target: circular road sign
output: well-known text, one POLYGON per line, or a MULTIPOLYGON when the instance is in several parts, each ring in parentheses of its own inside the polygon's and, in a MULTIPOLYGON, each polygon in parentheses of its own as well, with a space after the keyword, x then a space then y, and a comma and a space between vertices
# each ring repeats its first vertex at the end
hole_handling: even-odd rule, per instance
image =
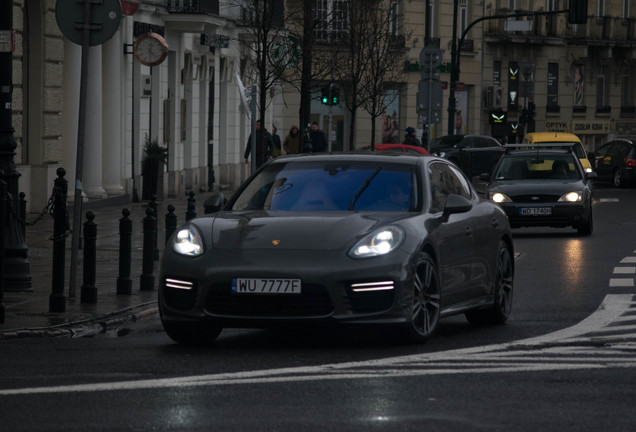
MULTIPOLYGON (((104 0, 101 2, 92 2, 85 0, 90 4, 91 18, 88 24, 90 29, 89 46, 95 46, 100 45, 111 39, 118 29, 122 18, 122 10, 120 0, 104 0)), ((84 18, 85 6, 84 2, 64 0, 57 0, 55 11, 57 23, 63 35, 72 42, 76 44, 82 45, 84 32, 84 18)))

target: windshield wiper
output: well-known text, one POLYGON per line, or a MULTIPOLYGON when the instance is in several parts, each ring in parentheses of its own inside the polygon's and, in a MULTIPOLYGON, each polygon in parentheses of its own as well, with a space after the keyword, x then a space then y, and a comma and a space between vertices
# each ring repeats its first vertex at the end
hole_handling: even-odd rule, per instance
POLYGON ((355 204, 359 198, 379 172, 381 171, 382 167, 380 167, 368 178, 367 178, 363 184, 357 192, 351 198, 348 210, 350 211, 354 209, 355 204))

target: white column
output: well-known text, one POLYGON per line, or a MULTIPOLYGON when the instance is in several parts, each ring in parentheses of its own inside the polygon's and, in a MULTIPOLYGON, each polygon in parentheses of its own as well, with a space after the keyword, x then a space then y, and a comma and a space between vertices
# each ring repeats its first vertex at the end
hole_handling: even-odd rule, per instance
POLYGON ((108 195, 123 195, 125 191, 122 185, 122 150, 124 146, 122 126, 122 113, 127 111, 123 109, 122 100, 123 83, 122 76, 122 49, 121 34, 119 30, 112 38, 102 46, 103 72, 102 94, 103 98, 103 134, 102 157, 103 187, 108 195))
POLYGON ((81 47, 65 38, 64 44, 63 87, 62 135, 63 157, 62 166, 67 172, 65 177, 68 182, 68 196, 70 202, 74 197, 74 187, 77 147, 79 107, 80 73, 81 75, 81 47))
POLYGON ((89 199, 99 199, 107 197, 105 191, 102 187, 102 112, 102 46, 96 46, 89 49, 88 81, 87 82, 86 125, 86 130, 84 144, 84 152, 83 189, 89 199))

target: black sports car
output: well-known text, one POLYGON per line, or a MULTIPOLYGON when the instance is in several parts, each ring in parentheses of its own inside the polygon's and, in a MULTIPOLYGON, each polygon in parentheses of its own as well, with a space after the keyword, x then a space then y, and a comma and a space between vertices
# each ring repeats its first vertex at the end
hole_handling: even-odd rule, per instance
POLYGON ((509 145, 507 152, 500 160, 493 174, 482 174, 482 180, 489 181, 487 192, 489 198, 500 205, 505 211, 513 228, 528 226, 566 227, 573 226, 580 235, 589 235, 593 232, 592 192, 589 179, 596 177, 595 173, 585 172, 578 159, 571 151, 541 149, 520 151, 514 149, 515 145, 509 145))
POLYGON ((342 323, 364 323, 400 326, 413 341, 424 341, 434 332, 440 317, 463 312, 472 323, 504 323, 508 318, 512 303, 514 266, 512 237, 506 216, 499 206, 478 196, 463 173, 446 159, 426 156, 368 154, 299 155, 279 157, 260 168, 226 203, 220 194, 209 198, 205 209, 214 213, 193 219, 178 229, 168 242, 161 261, 159 299, 161 321, 169 337, 180 343, 198 344, 213 341, 225 327, 261 328, 279 325, 342 323))

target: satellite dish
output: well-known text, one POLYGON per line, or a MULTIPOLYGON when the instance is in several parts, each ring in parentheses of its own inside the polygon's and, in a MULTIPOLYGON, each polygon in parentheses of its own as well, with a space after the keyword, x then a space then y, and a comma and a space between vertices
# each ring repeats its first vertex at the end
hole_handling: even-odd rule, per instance
POLYGON ((241 106, 247 116, 249 117, 251 112, 250 107, 250 98, 248 95, 246 87, 243 84, 238 73, 235 73, 236 81, 237 85, 239 89, 241 100, 241 106))

